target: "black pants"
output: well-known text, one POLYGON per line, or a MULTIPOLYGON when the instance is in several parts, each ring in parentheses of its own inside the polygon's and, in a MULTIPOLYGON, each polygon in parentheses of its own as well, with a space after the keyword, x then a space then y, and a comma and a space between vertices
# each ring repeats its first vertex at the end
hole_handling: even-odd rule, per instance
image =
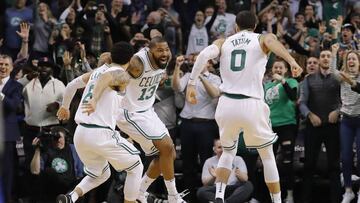
POLYGON ((14 194, 14 181, 15 173, 17 172, 16 167, 17 163, 16 144, 15 140, 10 142, 4 142, 4 148, 1 167, 2 167, 2 177, 4 193, 5 198, 5 202, 7 202, 11 200, 14 194))
POLYGON ((214 139, 218 137, 218 127, 215 120, 199 122, 194 122, 193 120, 183 119, 180 128, 181 150, 181 157, 183 161, 183 171, 184 183, 185 187, 190 190, 190 199, 195 200, 196 196, 195 189, 196 186, 201 186, 200 176, 202 167, 205 161, 209 158, 213 156, 213 149, 214 139), (200 167, 198 161, 198 157, 200 157, 200 167))
MULTIPOLYGON (((247 181, 246 182, 238 183, 234 185, 228 185, 226 186, 225 195, 225 201, 228 203, 242 203, 248 201, 250 197, 253 190, 253 186, 251 182, 247 181)), ((215 184, 214 186, 204 186, 200 188, 197 192, 197 196, 200 203, 203 203, 214 202, 215 198, 216 188, 215 184)))
POLYGON ((293 124, 289 125, 286 125, 277 127, 273 127, 273 131, 279 136, 278 141, 273 145, 274 147, 274 152, 277 153, 279 145, 280 147, 281 145, 280 149, 279 154, 281 162, 279 164, 279 172, 281 177, 281 181, 283 184, 281 188, 284 189, 283 193, 287 190, 292 190, 294 187, 294 171, 293 166, 294 146, 296 137, 297 129, 297 125, 293 124))
POLYGON ((303 196, 305 202, 310 202, 311 200, 313 185, 313 180, 314 171, 316 170, 317 162, 322 143, 324 143, 326 148, 327 162, 327 169, 329 174, 330 180, 330 197, 332 203, 336 203, 340 202, 341 198, 340 170, 340 149, 339 128, 339 124, 327 124, 323 126, 318 127, 314 127, 309 122, 306 127, 305 136, 305 152, 304 175, 303 196))

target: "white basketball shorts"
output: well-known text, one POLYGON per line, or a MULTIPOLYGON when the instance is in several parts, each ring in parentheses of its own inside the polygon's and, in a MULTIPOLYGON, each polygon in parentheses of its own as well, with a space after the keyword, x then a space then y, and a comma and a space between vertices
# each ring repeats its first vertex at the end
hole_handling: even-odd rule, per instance
POLYGON ((139 158, 140 151, 136 149, 133 145, 124 138, 120 136, 119 132, 111 130, 110 128, 88 124, 85 125, 79 124, 75 131, 74 138, 74 144, 77 152, 80 158, 84 165, 84 172, 91 177, 95 178, 99 176, 108 169, 109 165, 107 164, 109 163, 113 166, 115 170, 120 171, 130 171, 141 163, 140 156, 139 158))
POLYGON ((147 156, 157 155, 159 151, 155 147, 152 141, 157 140, 163 139, 165 136, 169 136, 169 132, 164 124, 159 118, 153 109, 153 108, 149 109, 149 110, 141 112, 130 112, 126 110, 121 110, 117 119, 117 126, 132 139, 139 144, 147 156))
POLYGON ((272 130, 269 115, 270 117, 270 110, 267 104, 260 99, 248 98, 237 99, 222 95, 219 100, 215 115, 215 118, 218 124, 220 133, 220 140, 224 149, 233 149, 237 143, 239 135, 242 129, 244 132, 244 139, 245 143, 248 148, 262 148, 272 144, 276 141, 278 137, 272 130))

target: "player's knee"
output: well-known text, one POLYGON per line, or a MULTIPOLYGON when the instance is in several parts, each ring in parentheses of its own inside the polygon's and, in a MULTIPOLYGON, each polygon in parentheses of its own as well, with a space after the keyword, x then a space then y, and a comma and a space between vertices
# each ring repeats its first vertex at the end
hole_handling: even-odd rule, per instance
POLYGON ((273 150, 273 146, 271 145, 267 146, 266 147, 257 149, 258 152, 261 159, 262 160, 269 160, 267 159, 275 160, 275 158, 273 150))
POLYGON ((223 151, 218 163, 218 167, 225 168, 231 170, 232 170, 232 165, 235 155, 236 155, 236 151, 235 150, 235 154, 233 150, 223 150, 223 151))
POLYGON ((264 169, 264 178, 266 183, 271 183, 278 182, 279 180, 279 176, 276 163, 275 157, 273 151, 272 145, 271 145, 260 149, 258 149, 259 155, 262 161, 264 169))
POLYGON ((140 176, 140 180, 143 172, 144 167, 141 161, 140 157, 138 157, 138 160, 139 164, 134 168, 130 171, 127 172, 129 173, 136 174, 140 176))
POLYGON ((125 200, 130 201, 135 201, 138 196, 142 176, 143 172, 143 165, 139 157, 140 164, 139 164, 131 170, 127 171, 127 175, 124 187, 124 194, 125 200))
POLYGON ((169 155, 173 155, 174 151, 174 146, 172 141, 171 138, 164 138, 164 139, 156 143, 156 146, 159 151, 160 151, 160 155, 165 155, 163 154, 169 155))
POLYGON ((172 157, 175 162, 176 156, 176 152, 175 147, 171 147, 173 148, 172 151, 172 157))

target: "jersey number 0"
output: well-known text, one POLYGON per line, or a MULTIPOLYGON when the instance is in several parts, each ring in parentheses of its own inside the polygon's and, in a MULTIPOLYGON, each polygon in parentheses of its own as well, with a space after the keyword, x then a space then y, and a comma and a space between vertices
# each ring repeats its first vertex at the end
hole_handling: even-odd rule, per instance
POLYGON ((236 72, 237 71, 242 71, 245 66, 246 55, 246 51, 242 49, 238 50, 233 50, 231 53, 231 70, 236 72))

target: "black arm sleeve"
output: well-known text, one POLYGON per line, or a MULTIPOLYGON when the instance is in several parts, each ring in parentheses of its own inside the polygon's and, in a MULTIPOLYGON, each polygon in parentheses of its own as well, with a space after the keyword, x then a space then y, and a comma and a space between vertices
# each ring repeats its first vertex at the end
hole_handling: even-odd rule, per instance
POLYGON ((297 52, 298 53, 302 55, 309 56, 310 54, 310 52, 304 49, 299 43, 292 39, 289 35, 285 34, 283 37, 287 44, 289 44, 290 48, 297 52))
POLYGON ((209 21, 205 26, 207 30, 208 33, 210 33, 210 30, 217 16, 218 8, 218 6, 215 6, 214 13, 209 21))
POLYGON ((352 87, 351 89, 356 92, 360 94, 360 82, 357 82, 355 87, 352 87))
POLYGON ((297 88, 295 87, 293 88, 292 89, 286 81, 284 84, 282 84, 284 88, 286 94, 290 100, 295 101, 297 97, 297 88))

